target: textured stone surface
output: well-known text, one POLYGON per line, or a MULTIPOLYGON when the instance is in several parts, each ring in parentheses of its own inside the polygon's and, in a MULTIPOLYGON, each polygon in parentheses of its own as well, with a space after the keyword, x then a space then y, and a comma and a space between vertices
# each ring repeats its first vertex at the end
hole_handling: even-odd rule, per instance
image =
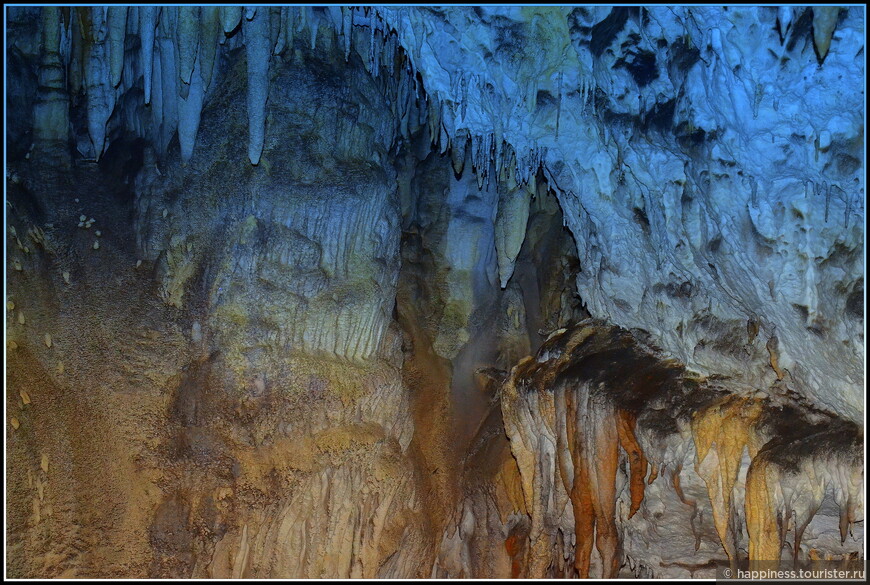
POLYGON ((666 362, 625 331, 588 320, 552 335, 537 353, 516 365, 501 390, 504 424, 522 479, 522 489, 531 522, 525 568, 531 578, 555 577, 554 557, 572 558, 579 577, 616 577, 624 560, 635 577, 713 577, 717 562, 744 562, 747 548, 749 561, 778 561, 788 532, 793 529, 791 559, 813 558, 819 542, 832 541, 838 531, 828 518, 835 507, 842 517, 841 541, 825 551, 830 558, 849 559, 858 555, 863 544, 863 518, 861 442, 864 434, 855 424, 836 420, 793 403, 764 396, 744 397, 725 393, 713 383, 688 377, 679 365, 666 362), (577 547, 561 553, 572 533, 577 547))
MULTIPOLYGON (((790 387, 822 407, 859 421, 862 413, 862 320, 846 309, 850 294, 863 295, 863 214, 861 90, 864 15, 857 7, 841 10, 830 52, 820 67, 808 27, 813 9, 795 8, 791 27, 779 38, 776 8, 577 8, 384 8, 381 15, 395 29, 423 75, 427 90, 445 105, 441 117, 450 138, 464 132, 501 152, 501 139, 517 153, 517 174, 527 176, 540 160, 551 186, 556 188, 584 268, 577 287, 593 316, 650 331, 668 352, 701 372, 727 374, 746 386, 767 387, 773 379, 765 350, 742 337, 747 320, 760 322, 761 343, 776 335, 790 387)), ((486 145, 479 156, 491 158, 486 145)))
POLYGON ((712 577, 717 562, 856 558, 863 544, 864 280, 863 90, 865 12, 858 7, 142 7, 10 8, 7 21, 7 461, 9 573, 17 577, 549 577, 602 576, 712 577))
MULTIPOLYGON (((527 200, 523 186, 533 184, 539 165, 558 194, 585 268, 576 285, 593 315, 652 332, 667 352, 701 372, 727 374, 744 386, 767 387, 773 379, 766 350, 751 341, 738 341, 747 320, 758 322, 761 342, 777 337, 780 372, 791 389, 857 422, 861 417, 861 319, 850 308, 862 294, 863 211, 861 89, 864 16, 860 8, 666 8, 552 7, 320 9, 271 7, 247 12, 239 34, 232 14, 222 28, 213 12, 164 7, 157 18, 147 9, 46 12, 44 38, 44 73, 51 68, 58 33, 61 61, 71 63, 71 86, 86 88, 88 156, 102 157, 116 129, 125 128, 154 141, 163 155, 177 127, 185 160, 194 150, 202 105, 217 87, 215 42, 222 44, 221 54, 245 46, 248 157, 256 165, 265 142, 278 139, 278 125, 269 137, 265 103, 270 92, 269 55, 286 53, 300 34, 312 49, 334 37, 347 57, 356 52, 374 77, 382 80, 399 68, 392 108, 404 138, 420 123, 461 168, 466 149, 479 181, 506 185, 495 223, 500 279, 505 286, 522 238, 527 200), (139 55, 119 52, 123 39, 145 43, 139 55), (136 103, 140 79, 152 104, 148 113, 136 103), (146 67, 148 54, 159 67, 146 67)), ((62 136, 66 121, 46 110, 36 126, 36 138, 62 136)), ((14 47, 38 58, 41 49, 19 36, 14 47)), ((25 26, 26 12, 15 13, 13 26, 25 26)))
MULTIPOLYGON (((202 116, 200 146, 186 163, 176 156, 162 162, 149 144, 114 142, 98 164, 82 165, 70 173, 21 164, 10 196, 14 243, 24 239, 9 265, 11 316, 10 388, 6 407, 17 414, 10 428, 10 574, 15 576, 310 577, 425 576, 431 569, 435 541, 422 491, 409 390, 402 377, 401 335, 392 321, 400 263, 400 227, 395 175, 387 155, 396 125, 371 77, 337 59, 310 58, 287 64, 271 91, 267 116, 282 138, 272 134, 255 169, 244 160, 245 144, 225 138, 245 128, 244 75, 226 76, 202 116), (92 248, 95 227, 100 227, 102 247, 92 248), (315 95, 320 107, 313 115, 309 106, 315 95)), ((228 67, 244 71, 244 54, 236 52, 228 67)))
POLYGON ((253 168, 237 158, 242 145, 222 138, 242 130, 246 124, 239 102, 239 79, 221 86, 203 120, 203 151, 183 166, 175 159, 161 171, 153 164, 137 177, 137 236, 143 257, 157 261, 161 268, 162 296, 167 303, 182 309, 192 282, 205 271, 205 277, 195 285, 206 291, 208 329, 234 336, 219 342, 247 354, 258 347, 326 353, 353 360, 368 359, 377 353, 391 314, 398 268, 399 223, 393 176, 385 155, 392 139, 389 113, 377 88, 367 78, 335 64, 310 62, 307 66, 288 65, 273 85, 267 110, 273 132, 264 148, 261 166, 253 168), (312 95, 321 96, 313 116, 309 104, 312 95))

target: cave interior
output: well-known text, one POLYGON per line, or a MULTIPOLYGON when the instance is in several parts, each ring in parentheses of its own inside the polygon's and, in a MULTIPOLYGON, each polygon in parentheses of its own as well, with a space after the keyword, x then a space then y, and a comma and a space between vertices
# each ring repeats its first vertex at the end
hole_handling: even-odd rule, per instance
POLYGON ((864 568, 865 354, 864 344, 865 6, 827 6, 22 6, 5 7, 5 444, 6 576, 16 578, 714 578, 733 570, 864 568))

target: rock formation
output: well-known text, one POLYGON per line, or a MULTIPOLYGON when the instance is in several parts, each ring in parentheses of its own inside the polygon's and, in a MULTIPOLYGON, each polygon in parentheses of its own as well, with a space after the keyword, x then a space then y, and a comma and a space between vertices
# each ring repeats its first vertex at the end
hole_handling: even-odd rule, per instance
POLYGON ((17 578, 714 577, 725 567, 848 566, 863 560, 864 398, 864 9, 860 7, 666 7, 16 6, 6 10, 6 398, 7 576, 17 578))

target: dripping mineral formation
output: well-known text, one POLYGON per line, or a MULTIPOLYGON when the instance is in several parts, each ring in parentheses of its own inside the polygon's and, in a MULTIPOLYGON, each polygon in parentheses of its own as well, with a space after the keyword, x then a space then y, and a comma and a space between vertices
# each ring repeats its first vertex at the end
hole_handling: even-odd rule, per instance
POLYGON ((6 10, 6 575, 16 578, 714 577, 726 568, 850 567, 864 560, 864 7, 451 7, 15 6, 6 10))

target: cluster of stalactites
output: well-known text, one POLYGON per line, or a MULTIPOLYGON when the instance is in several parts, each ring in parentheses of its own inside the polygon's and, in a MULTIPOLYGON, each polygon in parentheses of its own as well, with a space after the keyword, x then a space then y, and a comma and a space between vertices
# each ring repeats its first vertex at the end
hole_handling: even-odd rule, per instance
MULTIPOLYGON (((414 132, 426 128, 434 148, 450 153, 456 175, 462 175, 468 160, 481 189, 498 188, 497 245, 501 286, 506 287, 524 238, 530 200, 536 193, 536 176, 546 155, 546 148, 534 147, 517 152, 499 131, 469 133, 464 124, 466 106, 444 96, 426 95, 412 55, 402 48, 400 36, 375 8, 332 7, 324 8, 302 7, 158 6, 48 7, 42 8, 42 48, 39 94, 35 104, 35 147, 64 143, 70 130, 69 95, 76 105, 82 97, 87 115, 87 136, 79 136, 76 147, 85 158, 99 160, 109 146, 110 125, 117 123, 136 136, 149 139, 163 156, 177 132, 182 160, 187 161, 193 156, 203 107, 219 75, 219 52, 244 46, 247 58, 248 156, 251 164, 258 165, 265 141, 265 127, 271 60, 291 51, 296 41, 316 50, 321 25, 336 34, 347 60, 355 49, 367 71, 377 80, 397 121, 397 135, 408 142, 414 132)), ((462 74, 456 78, 466 93, 473 91, 474 77, 462 74)))
MULTIPOLYGON (((332 7, 285 7, 106 6, 100 7, 46 7, 42 9, 43 87, 85 99, 89 144, 78 144, 84 156, 99 159, 108 147, 108 124, 114 113, 119 112, 128 129, 153 140, 163 154, 177 130, 183 159, 192 156, 204 100, 217 79, 220 49, 244 46, 247 53, 247 107, 249 119, 249 159, 253 165, 259 162, 265 135, 265 113, 271 60, 292 48, 295 38, 316 50, 319 27, 331 27, 340 38, 346 59, 354 48, 373 77, 382 79, 402 137, 408 140, 413 130, 427 123, 433 144, 452 154, 456 173, 462 173, 467 148, 481 188, 490 184, 494 167, 495 177, 509 190, 532 183, 546 153, 543 148, 533 147, 518 153, 497 130, 470 134, 463 124, 465 106, 452 100, 426 95, 412 55, 404 51, 398 34, 374 8, 332 7), (138 100, 124 97, 136 87, 138 100), (48 75, 49 70, 63 74, 48 75)), ((68 118, 38 116, 36 125, 45 134, 68 133, 68 118)), ((474 90, 472 76, 458 75, 465 94, 474 90)))
MULTIPOLYGON (((219 74, 219 51, 244 46, 247 54, 247 108, 249 120, 248 156, 252 164, 258 164, 265 139, 265 113, 269 87, 269 67, 273 57, 292 49, 296 38, 316 49, 319 27, 326 26, 342 35, 348 57, 355 27, 371 30, 367 66, 377 77, 382 69, 392 78, 400 43, 373 14, 348 8, 191 6, 106 6, 98 7, 46 7, 42 9, 42 49, 39 105, 49 101, 49 90, 73 96, 76 102, 83 94, 87 113, 87 140, 79 141, 78 150, 87 158, 100 159, 108 146, 108 128, 113 114, 118 116, 127 129, 152 140, 162 154, 177 131, 183 160, 192 157, 204 101, 219 74)), ((36 140, 66 136, 69 130, 68 102, 63 101, 56 116, 36 116, 36 140)), ((415 72, 408 63, 408 77, 415 80, 412 93, 404 76, 398 76, 405 95, 420 95, 415 72)), ((396 107, 406 130, 411 109, 407 100, 398 99, 396 107)))
POLYGON ((593 546, 598 550, 603 578, 616 578, 620 566, 621 535, 617 527, 616 512, 618 495, 617 474, 622 452, 629 465, 630 519, 638 510, 643 500, 648 462, 635 434, 637 416, 594 384, 576 379, 569 371, 586 346, 601 350, 600 340, 604 335, 595 322, 588 320, 568 329, 558 330, 549 337, 535 357, 526 357, 514 368, 502 388, 502 410, 507 434, 521 474, 523 493, 531 517, 530 544, 525 560, 526 572, 531 579, 547 577, 563 512, 569 504, 573 514, 575 539, 574 563, 578 576, 589 578, 593 546))
MULTIPOLYGON (((342 7, 106 6, 98 7, 43 7, 42 30, 44 51, 40 87, 58 92, 61 77, 47 73, 62 67, 66 72, 66 86, 72 96, 85 91, 89 140, 78 147, 87 156, 99 159, 107 147, 107 124, 118 106, 128 114, 123 117, 128 129, 149 134, 163 153, 177 130, 183 159, 192 155, 204 99, 215 80, 220 45, 246 46, 248 67, 249 160, 258 164, 265 136, 265 109, 268 92, 270 59, 292 47, 296 38, 316 49, 319 27, 326 27, 340 37, 346 59, 354 47, 373 76, 385 75, 398 79, 396 111, 402 136, 408 138, 413 113, 428 120, 430 135, 443 152, 449 149, 463 153, 470 138, 473 163, 482 184, 489 181, 491 164, 498 175, 507 174, 517 183, 530 184, 547 154, 539 147, 515 149, 508 144, 501 121, 514 110, 503 104, 487 114, 491 128, 472 130, 467 114, 471 96, 489 95, 485 75, 451 69, 451 88, 436 88, 430 96, 423 95, 422 48, 426 34, 426 14, 415 10, 342 7), (140 82, 144 100, 130 104, 121 98, 140 82), (404 57, 398 60, 408 76, 394 76, 399 49, 404 57), (413 108, 411 102, 426 101, 422 107, 413 108), (140 103, 152 106, 143 115, 140 103), (56 52, 60 59, 45 59, 56 52)), ((823 58, 827 53, 840 9, 815 7, 812 31, 817 50, 823 58)), ((58 114, 37 116, 36 140, 67 132, 68 119, 57 105, 58 114)), ((595 85, 587 71, 576 79, 584 108, 595 85)), ((555 87, 561 106, 566 70, 558 70, 543 81, 555 87)), ((793 15, 788 7, 777 12, 781 34, 788 35, 793 15)), ((529 87, 520 92, 533 112, 538 88, 529 87)), ((580 61, 570 71, 589 69, 580 61)), ((39 103, 50 101, 49 92, 44 91, 39 103)))
POLYGON ((650 484, 669 467, 672 486, 679 500, 695 509, 691 529, 698 549, 700 537, 693 522, 700 504, 683 493, 679 478, 686 457, 695 457, 694 469, 707 486, 714 526, 728 558, 736 564, 744 526, 748 539, 749 562, 779 561, 787 534, 792 533, 793 559, 799 562, 804 532, 827 498, 839 508, 841 545, 863 517, 863 431, 855 424, 760 395, 744 396, 723 392, 687 375, 680 366, 663 361, 626 332, 589 320, 552 333, 535 356, 526 357, 515 366, 501 388, 501 404, 506 433, 521 476, 521 483, 531 527, 524 567, 529 577, 546 577, 555 551, 556 534, 572 511, 575 531, 574 563, 580 577, 589 577, 593 543, 598 550, 604 578, 618 574, 623 526, 642 506, 646 483, 650 484), (626 520, 619 518, 617 470, 622 458, 628 463, 629 506, 626 520), (668 454, 667 442, 682 444, 675 456, 668 454), (661 429, 672 429, 673 437, 662 441, 661 429))

